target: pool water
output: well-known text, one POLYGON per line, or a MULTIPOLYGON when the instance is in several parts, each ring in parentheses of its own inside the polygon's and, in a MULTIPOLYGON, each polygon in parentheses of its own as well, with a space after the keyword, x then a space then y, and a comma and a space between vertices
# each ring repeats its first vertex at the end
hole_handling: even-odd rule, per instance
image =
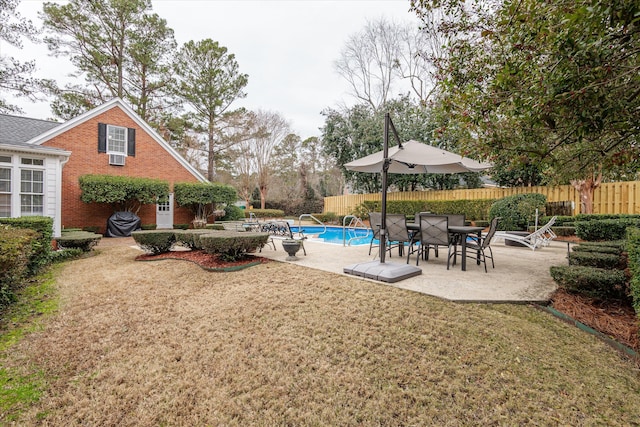
POLYGON ((370 243, 372 235, 370 229, 364 228, 346 228, 334 226, 334 227, 327 226, 325 231, 325 226, 292 226, 291 229, 293 233, 298 233, 300 227, 305 236, 306 236, 315 240, 319 239, 326 243, 339 244, 343 244, 343 236, 345 239, 344 241, 352 246, 361 245, 367 245, 370 243))

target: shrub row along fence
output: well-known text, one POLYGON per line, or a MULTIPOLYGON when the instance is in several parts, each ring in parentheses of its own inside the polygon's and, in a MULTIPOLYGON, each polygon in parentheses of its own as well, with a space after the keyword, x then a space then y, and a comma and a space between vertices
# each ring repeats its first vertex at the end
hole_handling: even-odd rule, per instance
MULTIPOLYGON (((536 193, 545 194, 549 203, 558 204, 563 210, 563 215, 573 215, 581 213, 579 192, 570 185, 545 186, 501 188, 460 189, 452 190, 403 192, 388 192, 387 201, 414 200, 427 200, 431 201, 497 199, 516 194, 536 193)), ((618 182, 601 184, 594 192, 593 207, 593 213, 604 214, 640 214, 640 181, 632 181, 630 182, 618 182)), ((356 207, 366 201, 381 201, 381 193, 374 193, 324 197, 324 212, 330 212, 340 215, 347 215, 352 213, 356 207)))

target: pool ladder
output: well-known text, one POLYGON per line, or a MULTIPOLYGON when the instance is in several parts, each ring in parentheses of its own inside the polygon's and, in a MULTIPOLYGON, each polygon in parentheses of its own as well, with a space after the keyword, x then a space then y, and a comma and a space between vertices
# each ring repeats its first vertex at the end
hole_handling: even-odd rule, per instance
POLYGON ((350 245, 352 240, 365 238, 369 236, 370 229, 363 222, 360 218, 354 215, 348 215, 343 218, 343 246, 350 245), (367 235, 363 236, 358 236, 350 238, 347 242, 346 238, 346 233, 347 229, 352 229, 355 231, 359 224, 363 228, 367 228, 367 235), (350 217, 350 221, 348 225, 346 225, 346 220, 350 217))
POLYGON ((302 230, 302 220, 305 216, 313 220, 319 224, 324 227, 324 229, 323 233, 327 232, 326 231, 326 224, 325 224, 321 221, 311 214, 303 214, 299 216, 298 227, 298 231, 297 233, 299 234, 300 238, 304 238, 304 234, 302 230))

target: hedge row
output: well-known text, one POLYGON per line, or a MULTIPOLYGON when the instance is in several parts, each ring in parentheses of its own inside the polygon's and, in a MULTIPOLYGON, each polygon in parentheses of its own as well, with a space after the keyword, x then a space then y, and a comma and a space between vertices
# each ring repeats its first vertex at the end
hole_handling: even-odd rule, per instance
POLYGON ((158 254, 170 251, 174 244, 178 243, 191 249, 202 249, 209 253, 218 255, 223 259, 232 261, 243 258, 247 253, 255 252, 257 248, 261 248, 268 242, 269 234, 265 233, 257 233, 198 229, 194 230, 142 230, 132 232, 132 236, 136 242, 143 250, 152 254, 158 254))
MULTIPOLYGON (((480 220, 489 218, 489 209, 496 200, 490 199, 479 199, 475 200, 435 200, 387 201, 387 213, 402 214, 412 217, 418 212, 430 212, 436 214, 465 214, 467 220, 480 220)), ((361 218, 368 218, 368 212, 381 212, 381 201, 365 201, 356 208, 355 215, 361 218)))
POLYGON ((252 212, 256 217, 261 218, 281 218, 285 215, 283 210, 275 209, 253 209, 251 210, 245 210, 244 213, 245 218, 249 218, 252 212))
POLYGON ((640 227, 640 218, 636 218, 622 217, 624 218, 598 220, 592 219, 585 221, 576 221, 575 224, 576 235, 583 240, 590 241, 620 240, 626 238, 626 231, 628 227, 640 227))
POLYGON ((49 217, 33 216, 31 217, 9 218, 0 218, 0 224, 8 225, 14 228, 29 229, 36 232, 36 237, 31 244, 31 254, 28 266, 28 274, 35 274, 50 263, 50 255, 52 251, 51 245, 53 234, 53 220, 49 217))
POLYGON ((627 231, 627 244, 628 266, 631 274, 630 291, 633 301, 633 305, 636 312, 640 318, 640 228, 629 228, 627 231))
POLYGON ((5 225, 0 225, 0 305, 6 305, 13 301, 13 289, 19 282, 23 278, 28 275, 29 269, 29 264, 33 250, 33 246, 37 239, 37 232, 33 230, 16 229, 5 225))
POLYGON ((625 248, 630 245, 625 241, 611 241, 609 242, 585 242, 573 247, 573 251, 569 257, 569 266, 555 266, 550 269, 551 275, 558 285, 569 292, 582 294, 589 297, 603 299, 628 299, 631 293, 627 276, 625 272, 628 262, 625 248))

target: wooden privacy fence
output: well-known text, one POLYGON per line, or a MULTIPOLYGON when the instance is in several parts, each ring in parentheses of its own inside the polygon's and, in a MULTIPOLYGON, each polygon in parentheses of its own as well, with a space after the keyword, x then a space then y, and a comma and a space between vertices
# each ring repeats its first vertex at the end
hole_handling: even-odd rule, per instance
MULTIPOLYGON (((572 202, 574 215, 580 213, 580 201, 579 192, 570 185, 563 185, 550 187, 542 186, 529 187, 465 189, 434 191, 436 190, 408 192, 389 192, 386 200, 460 200, 483 199, 499 199, 513 194, 534 193, 546 194, 548 202, 572 202)), ((593 205, 593 213, 606 214, 640 214, 640 180, 630 182, 617 182, 601 184, 594 192, 593 205)), ((381 200, 381 192, 371 194, 359 194, 324 197, 324 213, 331 212, 340 215, 351 214, 358 205, 365 201, 372 200, 381 200)))

